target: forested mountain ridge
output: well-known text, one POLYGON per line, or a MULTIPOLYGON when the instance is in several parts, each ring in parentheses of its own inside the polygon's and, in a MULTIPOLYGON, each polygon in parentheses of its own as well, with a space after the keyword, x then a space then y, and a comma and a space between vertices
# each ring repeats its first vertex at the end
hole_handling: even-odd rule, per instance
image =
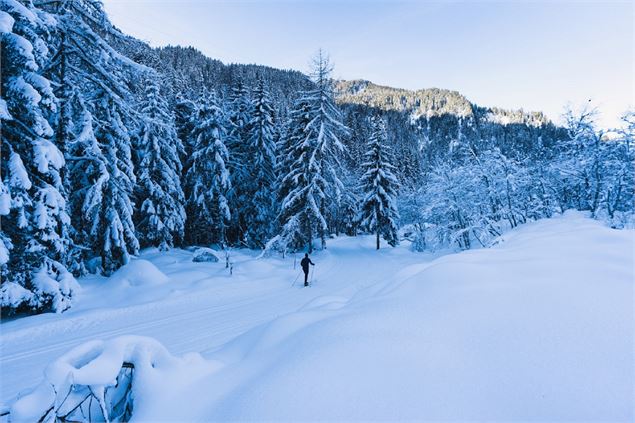
MULTIPOLYGON (((511 125, 520 125, 552 132, 558 128, 541 112, 526 112, 522 110, 509 110, 497 107, 483 107, 473 103, 457 91, 435 88, 413 90, 381 86, 365 80, 336 80, 334 88, 336 102, 341 105, 361 105, 383 111, 393 111, 404 113, 409 119, 412 126, 423 128, 426 137, 427 122, 432 118, 453 117, 456 124, 470 125, 474 123, 506 126, 511 125)), ((137 58, 164 73, 172 75, 174 89, 185 92, 205 88, 218 90, 221 94, 226 93, 239 81, 243 81, 247 84, 253 83, 258 77, 262 77, 268 86, 273 98, 287 106, 291 103, 298 92, 311 87, 312 83, 309 77, 300 71, 253 64, 224 63, 218 59, 210 58, 194 47, 170 46, 152 48, 138 40, 132 39, 132 43, 137 43, 137 58)))
MULTIPOLYGON (((413 91, 404 89, 381 86, 365 80, 336 80, 334 84, 334 99, 343 111, 346 124, 355 130, 342 140, 349 148, 353 161, 359 161, 364 153, 365 145, 362 139, 355 141, 356 136, 367 137, 370 117, 377 113, 383 114, 387 124, 389 142, 400 159, 397 171, 402 180, 411 180, 421 167, 445 156, 459 145, 478 139, 493 139, 506 154, 516 155, 553 147, 557 140, 566 136, 565 130, 555 125, 542 113, 481 106, 473 103, 457 91, 434 88, 413 91)), ((309 89, 313 84, 309 76, 297 70, 284 70, 256 64, 225 64, 219 60, 208 57, 193 47, 170 46, 153 48, 135 39, 131 39, 136 51, 131 57, 156 69, 170 79, 172 91, 194 95, 204 88, 216 90, 221 97, 229 97, 232 87, 240 83, 251 87, 261 77, 267 85, 277 112, 284 115, 302 90, 309 89)))
POLYGON ((260 77, 266 83, 273 98, 286 107, 290 106, 299 91, 310 88, 312 83, 309 77, 297 70, 285 70, 257 64, 226 64, 219 60, 207 56, 199 50, 193 47, 173 46, 151 47, 146 43, 131 37, 127 37, 127 42, 119 47, 122 52, 160 72, 171 82, 167 88, 173 93, 190 93, 194 95, 204 89, 214 89, 222 96, 228 96, 232 87, 239 83, 251 85, 260 77))
POLYGON ((366 80, 339 80, 336 84, 337 101, 343 103, 362 104, 385 110, 393 110, 410 113, 414 122, 415 120, 448 114, 463 118, 479 119, 501 124, 524 124, 537 127, 548 125, 552 123, 542 112, 526 112, 522 110, 508 110, 496 107, 481 107, 471 102, 464 96, 457 91, 435 88, 411 90, 378 85, 366 80))
MULTIPOLYGON (((335 80, 333 88, 335 101, 341 107, 348 125, 354 127, 367 120, 375 113, 382 113, 387 121, 389 138, 398 156, 406 155, 403 165, 399 165, 398 174, 403 177, 411 177, 425 163, 444 156, 453 148, 472 139, 496 139, 496 143, 508 154, 516 155, 518 148, 524 151, 552 147, 557 139, 566 136, 564 129, 554 125, 542 112, 526 112, 522 110, 508 110, 497 107, 484 107, 473 103, 457 91, 435 88, 412 90, 382 86, 365 80, 335 80)), ((259 77, 266 83, 277 112, 283 115, 290 109, 299 92, 309 89, 314 85, 309 76, 297 70, 285 70, 257 64, 226 64, 217 59, 211 58, 195 48, 178 46, 153 47, 132 37, 127 37, 128 42, 120 48, 124 54, 157 70, 171 82, 167 85, 172 98, 177 93, 196 97, 202 89, 214 89, 222 97, 229 97, 233 86, 239 83, 251 88, 259 77)), ((362 152, 354 152, 361 145, 354 145, 354 133, 343 139, 356 158, 361 158, 362 152)), ((364 129, 360 128, 365 137, 369 125, 362 123, 364 129)))
POLYGON ((412 113, 414 119, 423 116, 436 116, 444 114, 450 114, 465 117, 473 114, 472 105, 463 95, 456 91, 435 88, 427 89, 420 89, 415 91, 378 85, 366 80, 339 80, 336 84, 336 90, 338 102, 342 103, 361 104, 380 109, 412 113))
POLYGON ((508 110, 496 107, 484 107, 473 103, 457 91, 435 88, 411 90, 381 86, 365 80, 340 81, 336 82, 336 100, 346 109, 360 110, 365 109, 383 111, 401 115, 393 118, 400 122, 396 125, 407 131, 400 138, 411 138, 410 143, 415 143, 428 161, 440 155, 443 156, 460 143, 465 143, 471 140, 494 139, 496 144, 508 154, 517 155, 521 150, 523 155, 532 150, 553 147, 557 139, 565 137, 567 132, 553 123, 541 112, 526 112, 522 110, 508 110))

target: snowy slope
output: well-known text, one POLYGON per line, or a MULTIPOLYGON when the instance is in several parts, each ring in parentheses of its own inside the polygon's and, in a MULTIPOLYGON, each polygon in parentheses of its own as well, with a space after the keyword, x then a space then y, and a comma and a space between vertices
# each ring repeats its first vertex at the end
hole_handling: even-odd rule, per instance
POLYGON ((175 355, 193 351, 205 353, 215 349, 253 327, 299 309, 314 298, 335 294, 348 297, 363 287, 387 278, 407 263, 424 260, 429 256, 411 253, 405 249, 386 249, 377 253, 373 248, 373 237, 332 240, 327 251, 314 255, 316 281, 310 290, 300 289, 300 279, 289 289, 299 272, 299 255, 297 269, 293 269, 293 257, 255 260, 257 253, 248 251, 232 251, 233 273, 231 277, 222 263, 192 263, 192 252, 177 249, 166 254, 148 250, 140 256, 145 262, 132 272, 125 267, 110 279, 92 276, 81 280, 82 292, 76 306, 62 314, 45 314, 0 323, 0 402, 9 403, 19 392, 26 392, 39 382, 46 365, 75 346, 92 339, 106 339, 122 335, 141 335, 156 338, 175 355), (147 260, 170 278, 167 283, 157 283, 155 272, 147 267, 147 260), (133 277, 136 270, 151 276, 145 285, 133 277))
POLYGON ((153 285, 143 304, 131 304, 128 287, 109 292, 99 280, 89 281, 84 290, 83 307, 61 316, 39 316, 2 324, 2 399, 7 400, 19 390, 35 384, 45 363, 83 340, 127 333, 154 336, 176 356, 188 351, 202 352, 205 360, 196 372, 180 378, 168 372, 159 388, 146 391, 137 401, 134 421, 321 420, 586 420, 633 421, 633 290, 634 270, 633 231, 615 231, 575 213, 530 224, 509 233, 495 248, 450 255, 431 261, 404 249, 372 251, 372 238, 338 239, 329 244, 329 250, 316 256, 317 282, 310 290, 288 288, 295 275, 288 260, 272 259, 254 261, 245 253, 236 254, 236 274, 229 278, 220 264, 193 264, 188 261, 191 254, 183 251, 168 254, 150 253, 143 256, 170 277, 168 283, 153 285), (99 310, 100 295, 103 301, 118 300, 120 307, 99 310))

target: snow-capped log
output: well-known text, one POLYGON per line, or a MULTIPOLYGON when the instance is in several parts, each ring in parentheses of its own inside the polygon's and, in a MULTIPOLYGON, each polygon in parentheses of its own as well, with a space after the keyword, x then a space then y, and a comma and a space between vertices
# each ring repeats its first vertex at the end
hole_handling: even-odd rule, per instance
POLYGON ((174 357, 158 342, 151 338, 135 336, 123 336, 107 341, 95 340, 76 347, 52 363, 46 369, 43 381, 29 394, 16 401, 9 410, 11 423, 54 422, 60 421, 89 422, 101 421, 112 422, 129 421, 135 405, 132 401, 144 396, 139 394, 146 391, 145 387, 150 386, 160 372, 173 369, 184 362, 180 359, 174 357))

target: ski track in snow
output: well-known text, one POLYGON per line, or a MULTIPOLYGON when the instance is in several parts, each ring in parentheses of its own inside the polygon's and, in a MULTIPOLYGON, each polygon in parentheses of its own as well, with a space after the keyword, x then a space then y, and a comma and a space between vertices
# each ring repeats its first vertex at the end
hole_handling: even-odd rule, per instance
POLYGON ((397 274, 404 264, 398 257, 406 257, 413 262, 429 259, 429 255, 413 254, 402 248, 393 250, 386 246, 379 253, 372 248, 372 237, 330 240, 326 250, 311 255, 315 263, 313 286, 308 289, 302 288, 304 277, 300 274, 292 289, 291 284, 298 274, 301 255, 297 255, 296 271, 292 269, 294 257, 254 260, 252 252, 235 251, 231 254, 234 261, 234 275, 230 277, 222 260, 216 263, 192 263, 183 271, 183 263, 191 260, 191 253, 179 249, 164 255, 146 251, 139 257, 150 261, 170 277, 169 288, 150 286, 136 289, 163 290, 145 303, 135 304, 135 298, 122 298, 119 292, 109 292, 105 278, 88 277, 77 306, 62 315, 46 314, 3 322, 0 326, 0 380, 0 402, 7 403, 37 385, 47 364, 72 348, 92 339, 108 339, 125 334, 149 336, 160 341, 175 355, 191 352, 209 353, 251 328, 301 308, 319 297, 344 299, 352 297, 358 291, 385 280, 387 275, 397 274))

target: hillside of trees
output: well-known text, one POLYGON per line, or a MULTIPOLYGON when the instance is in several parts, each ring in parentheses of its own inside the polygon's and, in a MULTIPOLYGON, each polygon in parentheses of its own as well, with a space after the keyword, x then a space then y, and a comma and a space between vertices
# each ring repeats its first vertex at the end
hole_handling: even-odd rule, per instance
POLYGON ((164 249, 189 246, 242 247, 282 253, 326 247, 331 235, 372 233, 392 246, 407 237, 416 250, 488 246, 508 228, 573 208, 607 220, 615 227, 628 225, 633 212, 633 113, 624 114, 625 127, 608 135, 596 127, 592 108, 566 113, 567 126, 558 128, 541 114, 480 107, 456 92, 437 89, 410 91, 377 86, 365 81, 332 81, 329 58, 321 51, 315 55, 309 75, 257 65, 222 64, 191 47, 152 47, 122 33, 110 23, 99 1, 70 0, 64 1, 0 0, 2 154, 0 190, 0 305, 3 314, 67 310, 74 301, 78 287, 76 278, 90 271, 110 275, 145 247, 164 249))

